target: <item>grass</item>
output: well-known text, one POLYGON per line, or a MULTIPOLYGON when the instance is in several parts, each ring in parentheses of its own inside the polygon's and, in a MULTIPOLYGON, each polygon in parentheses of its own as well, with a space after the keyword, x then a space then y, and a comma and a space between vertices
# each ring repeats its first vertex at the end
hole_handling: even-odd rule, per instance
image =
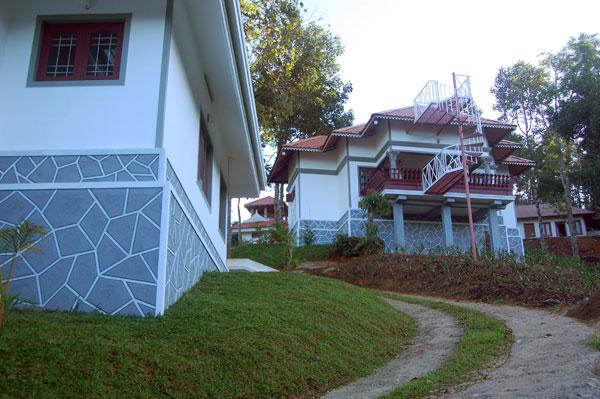
POLYGON ((462 325, 464 334, 454 349, 450 359, 444 366, 421 377, 413 380, 388 394, 383 397, 388 399, 409 398, 421 398, 430 396, 432 392, 437 392, 449 387, 475 380, 479 371, 489 368, 508 351, 512 342, 512 336, 510 330, 500 321, 483 313, 460 306, 434 301, 416 299, 392 294, 385 294, 390 298, 425 306, 443 311, 456 318, 462 325))
POLYGON ((594 348, 600 351, 600 335, 594 335, 588 344, 593 348, 594 348))
POLYGON ((409 342, 414 330, 411 319, 391 307, 373 292, 337 281, 292 273, 209 273, 161 318, 137 318, 52 312, 11 311, 6 327, 0 334, 0 396, 15 398, 125 397, 130 398, 161 397, 232 398, 304 398, 317 396, 329 389, 349 382, 368 374, 395 356, 409 342))
MULTIPOLYGON (((288 262, 287 247, 283 244, 242 244, 232 248, 231 255, 232 258, 248 258, 265 265, 280 269, 285 268, 288 262)), ((330 245, 308 245, 299 247, 293 249, 293 257, 296 262, 327 260, 330 256, 330 245)))

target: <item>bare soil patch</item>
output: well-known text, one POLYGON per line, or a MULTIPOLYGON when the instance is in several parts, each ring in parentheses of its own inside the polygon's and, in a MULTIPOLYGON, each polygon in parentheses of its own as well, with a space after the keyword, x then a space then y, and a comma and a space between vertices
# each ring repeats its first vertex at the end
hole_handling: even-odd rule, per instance
POLYGON ((367 257, 355 258, 339 261, 334 267, 331 263, 324 268, 312 268, 308 273, 340 279, 356 285, 375 289, 405 293, 419 294, 487 302, 503 302, 537 307, 578 304, 590 296, 596 288, 600 273, 600 266, 594 265, 555 261, 554 258, 520 263, 513 260, 493 259, 485 259, 474 263, 470 258, 462 256, 436 256, 387 254, 367 257))

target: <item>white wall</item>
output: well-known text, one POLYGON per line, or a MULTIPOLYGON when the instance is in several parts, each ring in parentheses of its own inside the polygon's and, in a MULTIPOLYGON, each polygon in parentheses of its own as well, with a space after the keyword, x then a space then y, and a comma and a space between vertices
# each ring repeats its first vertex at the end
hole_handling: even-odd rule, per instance
MULTIPOLYGON (((211 198, 207 200, 198 184, 197 175, 200 117, 201 113, 214 115, 203 77, 204 68, 202 62, 184 3, 175 3, 173 18, 173 28, 165 102, 164 133, 163 146, 171 163, 210 237, 222 258, 226 259, 226 243, 218 228, 220 177, 223 153, 219 126, 213 122, 207 122, 207 127, 214 147, 211 198)), ((228 174, 223 170, 223 174, 226 179, 228 174)))
POLYGON ((337 221, 341 215, 337 205, 339 204, 338 195, 338 179, 341 176, 331 175, 308 174, 302 173, 300 177, 301 179, 301 220, 333 220, 337 221))
MULTIPOLYGON (((0 85, 2 92, 0 99, 0 149, 5 150, 60 149, 94 149, 153 148, 155 144, 157 112, 166 5, 166 0, 147 0, 93 1, 91 9, 86 11, 79 0, 21 0, 11 2, 13 7, 3 56, 0 60, 0 85), (27 87, 37 15, 82 15, 103 13, 132 14, 126 64, 124 69, 125 85, 77 86, 27 87)), ((5 7, 9 0, 1 0, 5 7)), ((3 32, 0 21, 0 37, 3 32)))
POLYGON ((516 209, 513 201, 511 203, 507 205, 505 209, 501 211, 501 215, 503 216, 504 221, 504 225, 508 228, 517 228, 516 209))

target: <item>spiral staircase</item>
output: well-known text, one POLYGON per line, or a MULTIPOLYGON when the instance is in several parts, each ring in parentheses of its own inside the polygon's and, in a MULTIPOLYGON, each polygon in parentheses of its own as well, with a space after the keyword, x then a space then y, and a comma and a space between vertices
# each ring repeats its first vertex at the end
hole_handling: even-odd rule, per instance
POLYGON ((453 86, 445 85, 433 80, 429 81, 414 100, 414 119, 415 123, 443 125, 460 123, 466 133, 460 138, 464 146, 464 159, 462 152, 460 144, 450 145, 440 150, 423 169, 423 190, 425 194, 443 194, 451 188, 461 179, 463 171, 463 159, 465 160, 470 171, 474 170, 481 162, 484 144, 481 122, 481 112, 475 103, 472 96, 469 76, 456 74, 457 80, 456 92, 453 86))

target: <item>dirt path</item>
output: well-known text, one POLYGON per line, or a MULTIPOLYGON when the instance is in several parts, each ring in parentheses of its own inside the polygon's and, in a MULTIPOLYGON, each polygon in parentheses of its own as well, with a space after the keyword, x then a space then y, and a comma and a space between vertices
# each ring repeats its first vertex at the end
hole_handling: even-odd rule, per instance
POLYGON ((600 399, 600 379, 593 372, 600 373, 600 352, 587 346, 587 342, 592 336, 594 331, 589 327, 573 319, 543 311, 511 306, 501 306, 482 304, 452 302, 448 302, 469 307, 490 314, 505 322, 512 331, 515 339, 509 358, 501 367, 490 372, 485 379, 461 392, 445 395, 446 398, 586 398, 600 399))
POLYGON ((399 310, 408 314, 416 320, 418 328, 418 334, 409 347, 396 358, 378 370, 372 375, 358 380, 348 385, 327 393, 323 398, 328 399, 362 399, 375 398, 428 372, 439 368, 448 358, 452 350, 462 335, 462 330, 455 319, 442 312, 417 305, 386 299, 391 305, 399 310))

